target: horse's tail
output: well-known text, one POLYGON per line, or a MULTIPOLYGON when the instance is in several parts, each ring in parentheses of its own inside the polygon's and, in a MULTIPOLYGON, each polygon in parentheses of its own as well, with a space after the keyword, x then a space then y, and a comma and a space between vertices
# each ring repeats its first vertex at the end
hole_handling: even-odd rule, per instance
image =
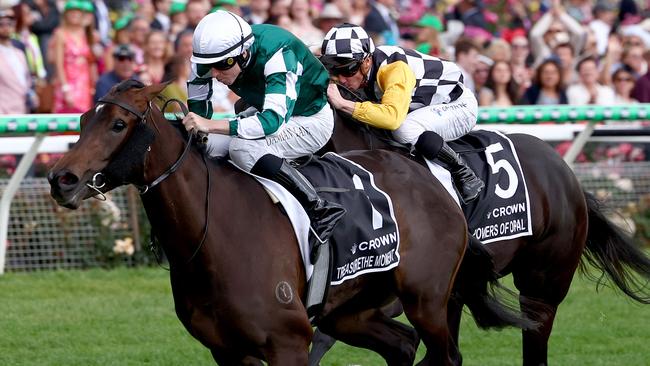
POLYGON ((605 273, 618 288, 631 298, 641 303, 650 304, 650 260, 634 242, 632 238, 625 233, 603 214, 604 207, 591 193, 584 192, 588 210, 588 235, 583 259, 603 272, 600 277, 589 275, 583 262, 581 262, 581 269, 583 273, 596 281, 600 285, 605 273))
POLYGON ((493 328, 502 328, 508 326, 512 326, 524 329, 537 329, 537 323, 524 317, 519 310, 517 305, 517 296, 514 292, 504 288, 498 282, 499 276, 494 267, 494 263, 490 254, 476 238, 470 236, 469 244, 459 270, 455 284, 454 295, 468 307, 477 325, 482 329, 493 328), (504 294, 509 299, 503 299, 504 294))

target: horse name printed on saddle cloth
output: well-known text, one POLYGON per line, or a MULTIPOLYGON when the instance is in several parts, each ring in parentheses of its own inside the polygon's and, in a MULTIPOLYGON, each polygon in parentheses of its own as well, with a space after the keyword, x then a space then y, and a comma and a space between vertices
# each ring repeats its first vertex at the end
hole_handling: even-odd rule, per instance
POLYGON ((334 257, 331 284, 336 285, 365 273, 385 271, 396 267, 399 262, 399 233, 390 196, 376 186, 372 173, 356 163, 330 152, 300 169, 314 185, 323 199, 340 204, 346 208, 347 213, 337 225, 332 236, 334 257))
POLYGON ((457 140, 449 142, 453 149, 459 152, 476 174, 484 180, 486 186, 477 199, 462 207, 471 233, 484 244, 501 240, 511 239, 532 234, 530 203, 527 186, 516 151, 510 139, 499 132, 487 131, 475 131, 457 140))
MULTIPOLYGON (((365 273, 385 271, 396 267, 400 262, 399 249, 400 237, 391 199, 387 194, 376 186, 372 173, 357 164, 334 153, 327 153, 320 158, 314 158, 308 165, 298 168, 314 185, 322 198, 343 205, 348 212, 337 225, 331 239, 333 248, 333 264, 331 285, 338 285, 347 280, 365 273)), ((309 259, 308 247, 309 220, 304 210, 293 196, 278 184, 268 179, 253 175, 283 206, 292 224, 297 237, 306 271, 307 281, 311 277, 314 268, 309 259)))

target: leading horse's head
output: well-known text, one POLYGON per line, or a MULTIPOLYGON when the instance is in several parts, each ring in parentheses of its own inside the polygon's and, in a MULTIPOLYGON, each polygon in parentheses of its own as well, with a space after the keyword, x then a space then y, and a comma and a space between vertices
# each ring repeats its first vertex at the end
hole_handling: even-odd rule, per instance
POLYGON ((80 121, 81 131, 79 140, 57 163, 49 172, 48 177, 51 187, 51 196, 61 205, 75 210, 83 200, 98 194, 98 190, 105 193, 118 186, 129 183, 136 183, 142 179, 145 153, 154 139, 154 132, 145 124, 151 119, 152 101, 167 84, 154 85, 146 87, 138 81, 128 80, 117 85, 90 110, 83 114, 80 121))

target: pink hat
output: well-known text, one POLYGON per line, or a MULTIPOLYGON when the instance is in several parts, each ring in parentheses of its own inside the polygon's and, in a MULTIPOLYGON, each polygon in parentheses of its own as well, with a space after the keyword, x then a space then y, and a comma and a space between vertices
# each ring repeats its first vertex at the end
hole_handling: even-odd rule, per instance
POLYGON ((464 31, 464 35, 470 38, 481 38, 487 40, 492 40, 493 36, 492 34, 484 29, 474 26, 466 26, 464 31))

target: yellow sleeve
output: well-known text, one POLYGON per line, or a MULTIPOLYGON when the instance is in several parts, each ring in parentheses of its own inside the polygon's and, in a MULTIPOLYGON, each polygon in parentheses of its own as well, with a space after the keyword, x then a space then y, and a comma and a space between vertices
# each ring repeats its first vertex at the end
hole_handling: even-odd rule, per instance
POLYGON ((410 105, 412 92, 415 87, 416 81, 414 73, 406 63, 402 61, 397 61, 380 67, 377 73, 377 82, 380 89, 384 92, 380 103, 364 102, 355 104, 354 110, 352 116, 359 121, 363 122, 382 129, 397 130, 405 119, 410 105))

